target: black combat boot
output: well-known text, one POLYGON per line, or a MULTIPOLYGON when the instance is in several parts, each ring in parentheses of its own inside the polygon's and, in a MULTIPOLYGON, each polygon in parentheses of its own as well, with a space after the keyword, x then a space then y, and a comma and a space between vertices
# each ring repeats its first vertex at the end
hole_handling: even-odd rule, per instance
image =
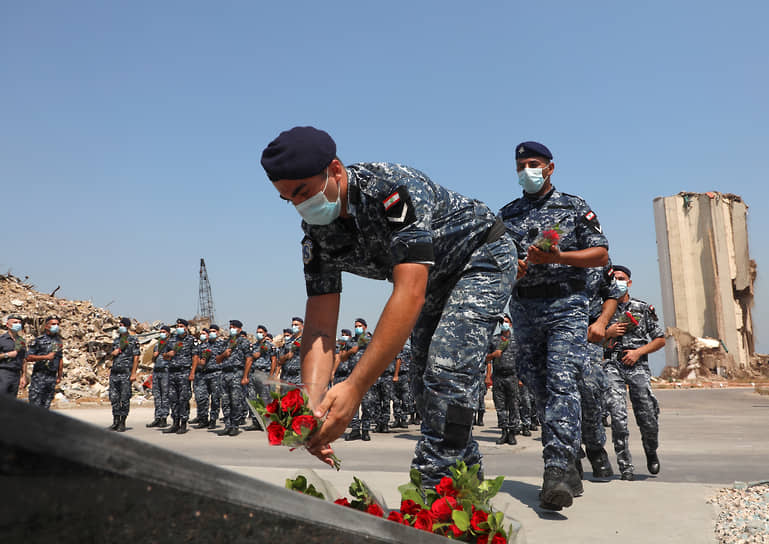
POLYGON ((115 431, 120 432, 125 432, 126 428, 125 424, 126 418, 128 416, 122 416, 118 418, 118 424, 116 428, 115 427, 115 431))
POLYGON ((573 497, 579 497, 584 493, 584 489, 582 481, 583 473, 581 462, 581 458, 577 460, 569 465, 567 472, 567 482, 570 488, 573 497))
POLYGON ((647 463, 647 467, 651 475, 655 475, 659 473, 660 469, 660 462, 658 457, 656 451, 651 452, 646 452, 647 463))
POLYGON ((533 436, 528 426, 522 426, 520 435, 527 437, 533 436))
POLYGON ((406 421, 405 417, 402 417, 398 419, 398 423, 397 427, 400 428, 407 429, 408 427, 407 421, 406 421))
POLYGON ((216 428, 217 424, 216 423, 216 419, 210 419, 208 423, 208 429, 212 430, 216 428))
POLYGON ((571 488, 567 482, 567 476, 566 471, 557 467, 547 467, 544 472, 542 489, 540 493, 540 506, 545 509, 558 511, 565 507, 571 506, 573 502, 573 497, 571 492, 571 488))
POLYGON ((621 480, 632 481, 634 481, 634 474, 632 469, 626 469, 621 472, 621 480))
POLYGON ((113 416, 113 423, 109 428, 109 429, 114 430, 116 430, 119 424, 120 418, 119 416, 113 416))
POLYGON ((188 421, 189 424, 192 425, 200 423, 200 417, 196 417, 188 421))
MULTIPOLYGON (((195 426, 196 429, 203 429, 208 427, 209 423, 208 419, 202 419, 198 418, 198 422, 195 426)), ((191 424, 191 420, 189 423, 191 424)))
POLYGON ((500 445, 503 444, 507 443, 509 431, 508 430, 503 428, 502 433, 500 438, 496 440, 496 444, 500 445))
POLYGON ((230 427, 226 425, 225 426, 222 430, 217 431, 217 433, 215 433, 219 436, 227 436, 229 435, 230 427))
POLYGON ((412 412, 409 423, 411 425, 415 425, 419 424, 417 418, 417 414, 412 412))
POLYGON ((240 433, 239 429, 237 425, 230 427, 228 434, 230 436, 236 436, 240 433))
POLYGON ((350 441, 358 439, 361 439, 361 434, 360 430, 356 429, 349 431, 345 438, 345 441, 350 441))
POLYGON ((159 427, 161 423, 161 419, 159 418, 155 418, 153 421, 153 422, 146 424, 146 427, 149 428, 159 427))
POLYGON ((159 424, 156 426, 159 427, 165 427, 168 425, 166 416, 162 418, 159 418, 159 424))
POLYGON ((382 423, 380 426, 380 431, 378 432, 386 434, 390 432, 390 430, 389 423, 385 422, 387 423, 382 423))
POLYGON ((177 431, 176 430, 176 434, 184 434, 188 432, 187 426, 187 422, 186 420, 182 420, 177 431))
POLYGON ((247 427, 244 428, 244 431, 261 431, 263 430, 261 426, 257 420, 253 419, 251 425, 247 427))
POLYGON ((587 449, 587 456, 591 464, 593 476, 594 478, 605 479, 612 477, 614 473, 610 463, 608 455, 605 449, 602 447, 599 449, 587 449))
POLYGON ((517 445, 517 441, 515 437, 515 432, 511 430, 508 431, 507 440, 507 444, 512 445, 517 445))
POLYGON ((366 441, 370 441, 371 439, 370 435, 368 430, 365 430, 361 431, 361 440, 366 441))
POLYGON ((173 422, 172 426, 167 428, 162 431, 162 433, 167 434, 175 433, 179 430, 180 426, 180 418, 173 418, 173 422))

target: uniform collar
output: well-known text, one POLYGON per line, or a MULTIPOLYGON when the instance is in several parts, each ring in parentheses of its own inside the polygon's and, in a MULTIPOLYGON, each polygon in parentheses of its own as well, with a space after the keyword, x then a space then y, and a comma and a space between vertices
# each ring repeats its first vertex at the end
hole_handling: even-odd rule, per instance
POLYGON ((551 189, 544 195, 540 197, 535 196, 531 196, 524 191, 523 193, 525 199, 531 203, 536 204, 543 203, 551 197, 555 191, 555 186, 551 184, 551 189))

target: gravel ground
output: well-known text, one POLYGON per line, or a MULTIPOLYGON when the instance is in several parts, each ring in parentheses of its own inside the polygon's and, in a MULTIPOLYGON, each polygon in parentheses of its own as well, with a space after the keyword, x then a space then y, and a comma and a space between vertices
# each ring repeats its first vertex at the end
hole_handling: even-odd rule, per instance
POLYGON ((707 501, 718 506, 720 510, 716 520, 715 531, 716 540, 720 544, 769 544, 769 480, 750 484, 735 482, 734 488, 722 489, 707 501))

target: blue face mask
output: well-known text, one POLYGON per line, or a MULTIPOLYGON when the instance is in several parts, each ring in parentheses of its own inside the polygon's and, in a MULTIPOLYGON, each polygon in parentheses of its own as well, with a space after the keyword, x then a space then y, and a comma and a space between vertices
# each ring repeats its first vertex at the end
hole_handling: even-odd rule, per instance
POLYGON ((364 331, 363 327, 356 327, 355 329, 355 333, 358 335, 362 334, 364 331))
POLYGON ((176 327, 176 334, 179 336, 184 335, 185 331, 186 330, 182 327, 178 327, 177 329, 176 327))
POLYGON ((625 280, 615 280, 616 283, 621 293, 621 296, 624 296, 628 291, 628 282, 625 280))
POLYGON ((299 332, 300 328, 299 326, 295 325, 294 324, 291 328, 293 334, 297 334, 299 332))
POLYGON ((201 334, 199 338, 201 342, 206 341, 208 337, 207 336, 205 333, 203 334, 201 334))
POLYGON ((49 330, 50 330, 51 334, 57 334, 59 331, 59 326, 57 325, 52 325, 49 330))
POLYGON ((257 333, 256 338, 261 341, 262 340, 264 339, 264 334, 262 333, 257 333))
POLYGON ((20 331, 22 327, 21 323, 15 323, 11 325, 11 330, 15 332, 19 332, 20 331))
POLYGON ((230 336, 235 336, 239 333, 238 329, 232 328, 230 330, 230 336))
POLYGON ((159 339, 163 339, 163 340, 167 338, 167 334, 165 333, 160 333, 159 337, 161 338, 159 339))
POLYGON ((343 342, 348 342, 350 339, 350 337, 346 335, 344 335, 340 337, 343 342))
POLYGON ((519 183, 525 192, 531 194, 535 194, 539 192, 545 183, 545 180, 542 174, 543 168, 525 168, 518 173, 519 183))
POLYGON ((326 180, 323 189, 318 193, 295 206, 296 210, 308 224, 315 225, 327 225, 334 221, 339 216, 341 208, 341 200, 338 194, 335 202, 329 202, 324 193, 328 183, 328 170, 326 173, 326 180))
POLYGON ((208 336, 209 340, 215 340, 217 338, 217 334, 214 332, 210 332, 208 336))
POLYGON ((127 332, 127 328, 124 326, 120 326, 118 329, 119 334, 124 334, 127 332))
POLYGON ((510 324, 503 322, 501 326, 501 329, 504 331, 509 331, 511 327, 510 328, 510 324))

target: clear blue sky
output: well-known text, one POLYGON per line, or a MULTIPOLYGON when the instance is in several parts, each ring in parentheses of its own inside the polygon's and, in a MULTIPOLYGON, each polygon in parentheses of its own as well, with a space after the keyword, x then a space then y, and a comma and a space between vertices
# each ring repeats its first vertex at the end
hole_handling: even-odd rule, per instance
MULTIPOLYGON (((147 320, 192 316, 197 310, 199 258, 206 258, 219 322, 241 318, 251 333, 260 322, 277 331, 304 311, 305 294, 301 268, 299 215, 280 201, 258 164, 262 148, 283 129, 311 123, 334 135, 343 162, 390 161, 416 166, 445 186, 487 202, 494 210, 520 195, 513 166, 513 146, 523 140, 539 140, 555 154, 554 184, 562 191, 581 195, 593 206, 610 240, 613 260, 634 269, 633 294, 662 308, 651 201, 684 190, 740 193, 748 204, 751 251, 759 270, 754 315, 760 351, 769 351, 764 333, 769 323, 769 246, 761 238, 769 229, 766 183, 769 179, 769 38, 765 28, 769 15, 767 2, 385 2, 20 2, 0 4, 0 169, 3 235, 0 269, 26 276, 46 293, 61 285, 60 296, 90 300, 117 313, 147 320)), ((390 290, 389 284, 345 276, 340 328, 361 314, 374 325, 390 290)))

